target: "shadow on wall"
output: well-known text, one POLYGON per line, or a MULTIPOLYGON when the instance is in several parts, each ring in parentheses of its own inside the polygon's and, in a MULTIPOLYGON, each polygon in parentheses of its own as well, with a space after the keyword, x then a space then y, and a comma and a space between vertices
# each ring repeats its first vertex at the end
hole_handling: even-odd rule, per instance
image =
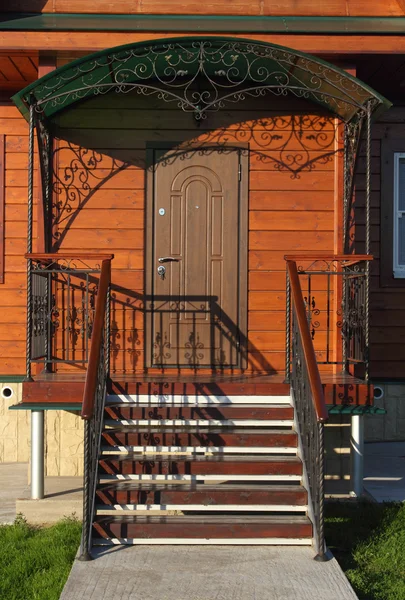
MULTIPOLYGON (((282 172, 292 179, 299 179, 303 174, 322 167, 333 161, 338 150, 336 125, 334 117, 314 113, 314 106, 303 100, 283 98, 281 110, 279 99, 258 98, 243 101, 228 110, 208 114, 205 120, 196 121, 193 116, 151 97, 146 99, 134 94, 122 96, 112 94, 83 102, 78 107, 61 113, 51 127, 55 140, 53 161, 52 252, 75 246, 69 239, 73 231, 79 236, 81 219, 97 234, 96 208, 139 208, 145 210, 144 172, 154 167, 149 162, 148 148, 164 141, 166 150, 160 161, 167 164, 195 153, 229 152, 238 149, 249 153, 250 164, 269 171, 282 172)), ((114 282, 113 275, 112 292, 112 370, 131 372, 142 367, 144 317, 149 298, 137 291, 143 289, 143 281, 129 289, 114 282)), ((206 297, 198 299, 213 319, 211 338, 216 336, 234 352, 239 344, 250 371, 278 371, 257 348, 247 342, 235 324, 220 311, 216 297, 206 297)), ((184 356, 173 362, 196 368, 206 359, 197 331, 190 327, 184 356)), ((155 361, 168 362, 167 336, 163 330, 152 342, 155 361)), ((143 253, 144 220, 136 225, 140 237, 130 243, 143 253)), ((161 310, 173 310, 174 298, 161 298, 161 310)), ((212 365, 224 365, 220 353, 211 357, 212 365)), ((136 267, 140 272, 143 268, 143 255, 136 267)), ((194 299, 182 298, 177 303, 188 302, 194 299)), ((95 244, 97 250, 107 250, 95 244)), ((179 317, 182 309, 177 307, 179 317)))

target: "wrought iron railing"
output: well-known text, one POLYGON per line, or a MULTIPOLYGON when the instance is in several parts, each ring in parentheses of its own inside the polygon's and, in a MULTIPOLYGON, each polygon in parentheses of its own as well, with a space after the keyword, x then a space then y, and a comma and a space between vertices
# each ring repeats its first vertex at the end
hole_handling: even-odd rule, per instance
POLYGON ((51 370, 57 366, 68 365, 84 368, 89 360, 90 343, 94 324, 95 303, 100 277, 100 263, 104 260, 111 260, 112 256, 93 254, 61 254, 28 254, 29 270, 28 302, 27 313, 28 324, 27 355, 27 376, 30 377, 32 363, 44 364, 45 370, 51 370))
POLYGON ((287 267, 290 285, 291 312, 292 316, 291 357, 292 368, 290 377, 292 394, 294 401, 297 426, 300 442, 300 448, 304 465, 304 475, 307 480, 309 513, 314 527, 314 539, 318 560, 326 560, 326 552, 324 532, 324 423, 328 417, 318 366, 308 324, 304 301, 298 273, 296 263, 292 261, 287 261, 287 267))
POLYGON ((91 560, 92 530, 95 505, 95 497, 98 478, 98 467, 105 402, 110 366, 110 333, 109 329, 110 313, 110 298, 111 264, 110 260, 102 261, 99 287, 96 300, 93 333, 92 337, 85 383, 81 416, 84 420, 84 475, 83 498, 83 523, 80 553, 80 560, 91 560))
MULTIPOLYGON (((369 361, 369 267, 371 256, 342 255, 332 256, 316 254, 299 256, 286 256, 286 260, 296 264, 302 290, 307 320, 316 354, 318 365, 335 366, 335 372, 339 371, 368 379, 369 361)), ((291 367, 291 320, 289 299, 291 295, 290 284, 287 270, 287 312, 286 351, 286 375, 289 380, 291 367)))

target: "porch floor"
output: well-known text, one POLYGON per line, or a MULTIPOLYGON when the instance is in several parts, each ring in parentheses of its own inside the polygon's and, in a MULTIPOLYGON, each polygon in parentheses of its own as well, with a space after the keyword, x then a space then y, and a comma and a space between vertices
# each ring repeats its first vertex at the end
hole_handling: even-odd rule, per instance
MULTIPOLYGON (((189 383, 206 384, 210 383, 233 384, 271 384, 275 383, 280 384, 285 383, 285 378, 284 374, 251 373, 245 374, 201 373, 172 373, 168 371, 164 373, 111 374, 111 378, 113 382, 126 383, 189 383)), ((84 382, 86 374, 84 371, 79 373, 68 372, 50 373, 43 372, 33 377, 34 381, 41 382, 84 382)), ((347 385, 360 385, 366 383, 362 379, 343 373, 321 373, 321 377, 322 383, 328 384, 347 385)))
MULTIPOLYGON (((166 372, 162 373, 112 374, 108 393, 117 394, 142 394, 146 395, 173 394, 201 394, 237 396, 246 395, 285 396, 290 394, 290 385, 285 382, 284 374, 265 374, 181 373, 166 372)), ((41 373, 34 376, 34 380, 23 382, 23 405, 32 404, 62 405, 67 404, 81 404, 84 390, 85 372, 75 373, 41 373)), ((322 373, 321 377, 327 405, 363 406, 372 404, 373 389, 362 380, 343 373, 322 373)))

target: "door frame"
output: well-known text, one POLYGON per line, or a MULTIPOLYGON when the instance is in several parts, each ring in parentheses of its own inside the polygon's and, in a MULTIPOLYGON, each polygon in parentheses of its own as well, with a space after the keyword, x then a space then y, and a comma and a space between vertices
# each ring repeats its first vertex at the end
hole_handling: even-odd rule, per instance
MULTIPOLYGON (((154 215, 154 151, 179 147, 180 152, 195 151, 199 148, 209 148, 221 150, 221 148, 233 148, 239 151, 239 163, 241 167, 239 183, 238 213, 239 225, 239 242, 238 265, 239 275, 238 284, 238 314, 240 338, 239 343, 237 364, 230 367, 219 367, 211 366, 212 371, 243 370, 247 369, 248 339, 248 242, 249 166, 249 143, 233 143, 219 144, 199 143, 186 144, 182 141, 166 142, 151 142, 146 144, 145 213, 145 233, 144 240, 145 248, 144 275, 145 299, 144 344, 145 369, 178 369, 178 365, 165 365, 161 367, 152 364, 153 297, 153 268, 155 263, 153 253, 154 215)), ((201 369, 211 369, 203 365, 201 369)), ((187 370, 187 366, 180 369, 187 370)))

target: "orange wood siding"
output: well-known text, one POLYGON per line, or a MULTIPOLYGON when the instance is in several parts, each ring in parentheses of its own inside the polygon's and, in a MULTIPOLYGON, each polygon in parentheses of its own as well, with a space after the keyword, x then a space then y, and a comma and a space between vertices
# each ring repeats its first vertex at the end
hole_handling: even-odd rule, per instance
MULTIPOLYGON (((55 48, 67 52, 78 51, 88 53, 130 43, 147 41, 172 37, 182 37, 176 32, 162 32, 156 33, 144 32, 106 32, 68 31, 64 32, 42 31, 26 31, 19 35, 12 31, 0 31, 0 49, 16 51, 46 51, 55 52, 55 48)), ((345 55, 374 54, 405 53, 405 35, 338 35, 334 36, 328 35, 302 34, 250 34, 245 36, 251 40, 268 42, 311 54, 336 55, 340 59, 344 50, 345 55)), ((235 38, 235 34, 226 32, 216 32, 216 36, 235 38)))
MULTIPOLYGON (((285 364, 285 268, 284 253, 301 251, 317 251, 334 252, 334 154, 335 120, 314 114, 305 103, 283 101, 283 108, 277 109, 277 99, 266 100, 271 109, 265 109, 266 104, 249 102, 238 106, 236 110, 227 110, 212 114, 197 127, 192 115, 183 113, 169 104, 161 105, 153 98, 146 99, 112 96, 90 101, 79 109, 62 115, 59 120, 60 135, 71 141, 60 140, 58 154, 60 188, 59 199, 63 202, 70 190, 73 194, 60 219, 55 247, 65 251, 81 249, 114 252, 112 279, 113 298, 112 309, 112 370, 116 372, 130 372, 144 368, 144 333, 143 296, 144 291, 145 147, 150 142, 178 141, 186 145, 200 142, 213 144, 230 143, 250 144, 249 201, 249 294, 248 303, 249 371, 283 371, 285 364), (98 151, 95 168, 86 173, 77 162, 78 145, 98 151), (73 165, 78 167, 69 185, 69 179, 73 165), (89 194, 83 190, 83 181, 90 186, 89 194), (281 155, 279 148, 284 142, 287 148, 281 155), (302 148, 302 138, 307 146, 307 153, 302 148), (318 136, 322 132, 322 147, 318 136), (122 161, 130 163, 125 168, 122 161)), ((320 330, 315 344, 320 347, 325 343, 325 334, 320 330)), ((84 158, 93 156, 90 151, 84 158)))
POLYGON ((4 232, 5 236, 4 281, 0 286, 0 374, 23 374, 25 370, 26 295, 26 262, 23 255, 26 251, 27 227, 27 176, 28 126, 16 108, 8 103, 0 106, 0 133, 5 135, 5 215, 4 232))
POLYGON ((308 0, 298 3, 294 0, 286 0, 282 3, 278 0, 208 0, 204 2, 173 0, 169 2, 163 2, 155 0, 135 0, 130 3, 123 0, 99 0, 95 3, 84 3, 80 0, 13 0, 12 6, 5 5, 0 8, 0 12, 11 11, 15 12, 74 13, 161 14, 196 14, 239 15, 308 16, 320 15, 325 16, 385 16, 396 17, 405 15, 405 6, 403 0, 372 0, 336 0, 326 3, 321 0, 308 0))

